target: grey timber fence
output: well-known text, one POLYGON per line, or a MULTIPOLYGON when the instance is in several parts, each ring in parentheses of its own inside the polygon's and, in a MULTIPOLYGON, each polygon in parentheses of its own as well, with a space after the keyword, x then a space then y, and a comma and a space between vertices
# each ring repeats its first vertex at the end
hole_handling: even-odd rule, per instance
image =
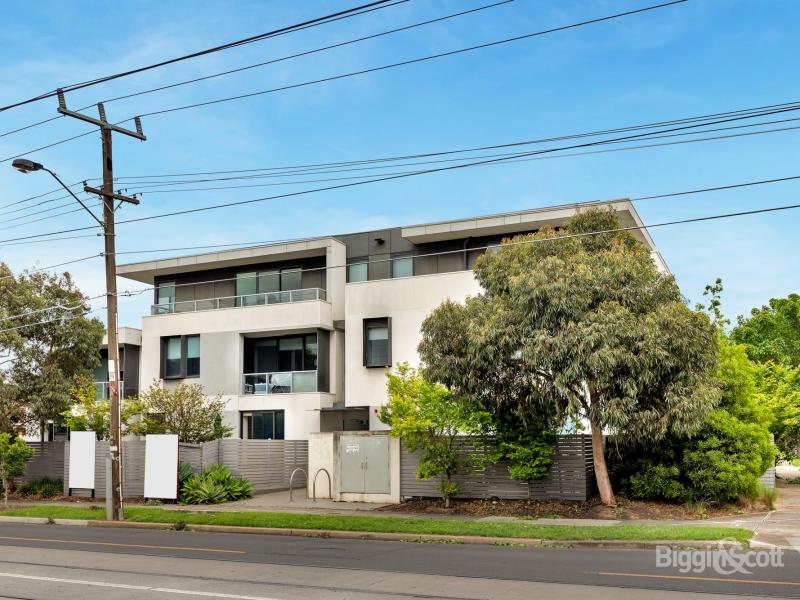
MULTIPOLYGON (((586 500, 596 492, 591 444, 591 437, 587 435, 562 435, 557 439, 549 478, 530 482, 514 480, 508 476, 508 463, 503 461, 480 468, 466 475, 457 476, 453 480, 461 486, 457 497, 462 498, 541 499, 586 500)), ((400 475, 400 487, 401 497, 441 497, 437 479, 420 480, 416 477, 420 455, 408 452, 401 444, 400 475)), ((464 451, 475 451, 469 437, 457 438, 456 444, 464 451)))
POLYGON ((64 471, 64 442, 27 442, 27 445, 34 450, 34 455, 27 463, 25 475, 16 479, 17 484, 45 478, 57 480, 62 479, 64 471))
MULTIPOLYGON (((179 462, 189 463, 193 472, 198 473, 214 464, 222 464, 230 469, 235 475, 246 478, 251 484, 255 492, 260 492, 287 489, 290 475, 295 468, 301 468, 307 471, 308 457, 308 442, 304 440, 251 440, 225 439, 198 444, 179 443, 179 462)), ((143 496, 144 488, 145 440, 123 440, 123 468, 124 474, 123 493, 126 498, 138 498, 143 496)), ((43 455, 36 467, 36 473, 51 472, 50 478, 64 478, 64 494, 68 495, 69 442, 46 442, 44 446, 59 446, 51 452, 43 455), (60 448, 61 457, 60 464, 56 459, 60 448)), ((95 464, 95 498, 105 498, 105 458, 108 454, 108 441, 98 441, 96 445, 95 464)), ((91 497, 91 490, 73 489, 72 496, 91 497)), ((306 481, 300 473, 295 479, 297 487, 303 487, 306 481)), ((34 479, 49 475, 37 475, 34 479)))

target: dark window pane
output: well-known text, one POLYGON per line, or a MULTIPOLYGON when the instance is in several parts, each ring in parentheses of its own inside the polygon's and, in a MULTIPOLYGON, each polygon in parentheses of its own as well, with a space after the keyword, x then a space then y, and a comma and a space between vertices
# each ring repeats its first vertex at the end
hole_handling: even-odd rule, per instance
POLYGON ((284 411, 276 411, 274 414, 274 439, 280 440, 284 439, 284 411))
POLYGON ((186 377, 199 376, 200 374, 200 336, 187 336, 187 370, 186 377))
POLYGON ((165 346, 165 377, 179 377, 181 374, 181 337, 172 337, 167 339, 165 346))
POLYGON ((305 336, 305 348, 303 370, 317 370, 317 357, 318 353, 317 344, 317 335, 315 334, 305 336))
POLYGON ((293 337, 291 338, 284 338, 279 340, 279 372, 291 371, 302 370, 303 346, 303 337, 293 337))
POLYGON ((284 291, 289 290, 302 289, 302 271, 299 269, 286 269, 281 271, 281 290, 284 291))
POLYGON ((260 373, 264 373, 275 372, 279 370, 278 351, 278 345, 277 340, 260 340, 255 343, 255 372, 260 373))
POLYGON ((389 337, 388 326, 382 325, 369 325, 367 332, 367 361, 369 366, 380 366, 387 365, 389 361, 389 337))
POLYGON ((259 292, 264 293, 268 293, 280 291, 280 274, 277 272, 263 272, 259 274, 258 280, 259 292))

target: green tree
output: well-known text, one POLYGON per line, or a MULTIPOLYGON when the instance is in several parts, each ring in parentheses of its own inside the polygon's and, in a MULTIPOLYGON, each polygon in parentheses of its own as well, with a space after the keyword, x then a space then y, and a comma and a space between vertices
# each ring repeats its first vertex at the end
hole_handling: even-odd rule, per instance
POLYGON ((691 437, 670 435, 656 444, 623 440, 612 453, 614 478, 634 499, 659 499, 677 501, 696 501, 729 502, 741 497, 757 497, 759 476, 774 463, 775 449, 770 440, 769 424, 772 418, 770 409, 761 402, 756 390, 757 367, 749 360, 744 345, 731 343, 721 332, 718 338, 720 354, 716 375, 721 389, 721 403, 711 413, 700 431, 691 437))
POLYGON ((73 403, 70 408, 62 412, 63 423, 73 431, 94 431, 98 440, 105 440, 110 438, 110 405, 108 400, 98 396, 97 389, 94 383, 85 377, 77 381, 73 393, 73 403))
POLYGON ((19 477, 25 474, 26 466, 26 462, 34 456, 34 451, 20 438, 13 438, 9 433, 0 433, 0 479, 2 483, 4 494, 4 503, 8 504, 8 495, 13 483, 14 478, 19 477))
POLYGON ((445 499, 445 507, 450 508, 450 499, 458 493, 458 486, 453 480, 454 476, 467 470, 477 460, 477 456, 459 450, 455 443, 457 436, 479 434, 488 418, 487 414, 476 410, 472 405, 442 386, 428 381, 416 370, 409 367, 407 363, 399 363, 396 373, 387 372, 388 403, 381 408, 380 420, 390 426, 392 436, 399 437, 409 452, 421 452, 418 477, 423 480, 440 477, 439 489, 445 499))
POLYGON ((0 352, 12 356, 0 396, 4 412, 15 410, 14 414, 7 419, 9 423, 38 426, 42 440, 48 420, 58 420, 62 412, 70 406, 76 377, 89 377, 99 362, 104 326, 99 320, 86 317, 91 309, 85 296, 77 287, 68 272, 60 275, 42 272, 14 274, 0 262, 0 316, 27 315, 5 322, 15 328, 0 333, 0 352))
POLYGON ((770 362, 765 364, 759 364, 756 368, 756 388, 759 400, 764 405, 768 406, 772 415, 770 430, 774 435, 776 444, 785 458, 790 459, 798 455, 800 448, 800 367, 791 367, 787 365, 770 362))
POLYGON ((200 443, 230 436, 232 432, 231 428, 221 423, 220 416, 226 405, 220 394, 213 398, 206 397, 202 385, 179 383, 176 387, 164 388, 155 380, 148 388, 137 397, 128 399, 125 404, 123 417, 127 425, 126 433, 134 435, 159 434, 177 434, 181 442, 200 443))
POLYGON ((770 298, 769 305, 752 309, 750 317, 739 317, 738 323, 731 333, 732 340, 746 345, 750 357, 755 361, 764 363, 770 361, 795 367, 800 366, 800 294, 790 294, 787 298, 770 298))
POLYGON ((475 276, 485 292, 460 306, 449 302, 435 310, 423 327, 423 340, 420 349, 428 376, 459 394, 481 397, 481 387, 508 384, 514 405, 510 413, 531 421, 553 413, 561 419, 571 416, 585 419, 591 427, 596 477, 603 503, 614 504, 614 497, 606 468, 603 431, 619 433, 633 439, 656 441, 670 433, 691 434, 700 429, 720 396, 712 375, 717 354, 713 328, 705 314, 688 309, 672 276, 658 272, 647 247, 627 232, 611 231, 620 228, 614 212, 592 208, 570 219, 560 231, 546 230, 505 241, 496 252, 484 254, 475 264, 475 276), (451 327, 458 333, 449 341, 451 327))

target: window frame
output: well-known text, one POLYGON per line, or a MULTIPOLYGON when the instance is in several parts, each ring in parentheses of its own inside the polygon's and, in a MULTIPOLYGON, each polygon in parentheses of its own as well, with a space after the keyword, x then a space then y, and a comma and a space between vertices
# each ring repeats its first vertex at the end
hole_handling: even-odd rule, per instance
POLYGON ((239 426, 240 439, 258 439, 285 440, 286 420, 286 411, 282 409, 276 409, 274 410, 256 410, 240 411, 240 428, 239 426), (262 414, 265 413, 272 413, 272 421, 273 437, 269 438, 254 438, 251 436, 252 430, 252 417, 256 414, 262 414), (277 427, 277 417, 278 413, 282 413, 283 429, 283 435, 280 437, 276 437, 277 427), (246 417, 250 417, 250 426, 247 432, 249 437, 245 437, 245 421, 246 417))
POLYGON ((363 359, 363 366, 366 368, 390 368, 392 364, 392 321, 391 317, 376 317, 374 318, 367 318, 363 319, 362 345, 363 359), (370 352, 369 329, 378 327, 387 329, 387 359, 386 364, 373 364, 370 360, 370 352))
POLYGON ((200 377, 201 369, 201 352, 200 348, 201 338, 200 334, 167 336, 161 337, 160 376, 162 380, 170 380, 193 379, 200 377), (167 375, 167 348, 171 339, 180 339, 180 366, 178 375, 167 375), (197 338, 199 353, 197 374, 188 374, 188 344, 190 338, 197 338))

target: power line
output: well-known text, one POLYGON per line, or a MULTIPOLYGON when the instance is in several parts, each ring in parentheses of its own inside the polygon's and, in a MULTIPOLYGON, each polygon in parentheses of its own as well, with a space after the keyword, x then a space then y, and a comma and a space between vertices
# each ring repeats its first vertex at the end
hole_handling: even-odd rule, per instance
MULTIPOLYGON (((515 0, 501 0, 501 1, 467 10, 393 29, 366 36, 361 37, 266 61, 187 80, 106 99, 101 102, 105 104, 182 86, 265 66, 357 43, 404 31, 474 13, 510 3, 515 0)), ((9 131, 0 133, 0 137, 4 137, 48 123, 60 118, 64 115, 58 115, 9 131)), ((91 108, 94 104, 91 104, 76 110, 81 111, 91 108)))
POLYGON ((438 151, 428 151, 421 153, 346 161, 245 169, 159 174, 149 174, 117 177, 114 181, 149 178, 197 176, 268 171, 283 171, 327 167, 348 166, 378 162, 388 162, 453 154, 496 149, 514 146, 560 141, 640 130, 707 120, 723 117, 749 114, 751 118, 772 114, 775 109, 800 109, 800 101, 789 102, 702 115, 596 131, 565 135, 556 137, 526 140, 507 143, 438 151))
MULTIPOLYGON (((139 117, 164 114, 209 105, 302 87, 384 70, 486 48, 543 35, 642 13, 683 3, 688 0, 674 0, 669 2, 572 24, 495 41, 474 46, 381 66, 287 86, 219 99, 144 113, 139 117)), ((93 130, 83 133, 36 148, 23 153, 0 159, 0 164, 24 154, 30 154, 92 134, 93 130)), ((130 121, 133 117, 114 123, 118 125, 130 121)))
POLYGON ((88 315, 105 309, 105 307, 101 307, 92 309, 80 315, 60 317, 48 320, 41 321, 39 322, 26 324, 10 328, 0 329, 0 333, 8 332, 26 328, 29 327, 57 322, 62 322, 84 317, 88 315))
MULTIPOLYGON (((410 0, 379 0, 291 25, 224 44, 152 64, 78 83, 62 86, 58 88, 66 92, 73 91, 168 65, 236 47, 291 33, 346 18, 405 3, 410 0)), ((0 112, 56 96, 57 89, 31 98, 0 107, 0 112)))
MULTIPOLYGON (((100 253, 59 263, 29 270, 24 270, 19 274, 28 274, 45 271, 54 268, 86 261, 104 256, 104 253, 100 253)), ((16 277, 12 274, 11 274, 0 277, 0 280, 3 280, 16 277)))
MULTIPOLYGON (((404 174, 394 174, 364 181, 360 181, 334 185, 246 200, 231 202, 164 213, 119 221, 119 224, 145 221, 162 218, 237 206, 277 199, 352 187, 378 182, 394 180, 419 175, 450 171, 481 165, 503 162, 511 159, 556 152, 572 149, 589 147, 639 138, 653 133, 644 133, 568 146, 529 151, 516 154, 509 157, 503 157, 484 160, 458 165, 452 165, 416 171, 404 174)), ((0 243, 36 238, 88 230, 93 226, 74 228, 22 237, 0 240, 0 243)), ((655 133, 665 133, 738 120, 748 117, 739 116, 715 121, 708 123, 687 125, 659 131, 655 133)))
POLYGON ((236 100, 323 83, 418 63, 510 43, 548 34, 651 11, 683 3, 688 0, 674 0, 669 2, 589 20, 512 37, 459 49, 361 70, 295 84, 207 101, 143 113, 139 117, 154 116, 236 100))
MULTIPOLYGON (((64 187, 58 187, 43 193, 7 203, 0 206, 0 209, 8 208, 7 207, 24 203, 44 197, 57 192, 64 192, 64 187)), ((87 178, 87 179, 72 183, 67 185, 68 188, 72 188, 83 184, 84 181, 96 180, 98 178, 87 178)), ((70 197, 65 195, 61 198, 70 197)))
POLYGON ((47 239, 32 240, 4 243, 0 244, 1 247, 9 246, 22 245, 41 243, 48 243, 67 240, 102 237, 103 233, 99 233, 95 234, 88 234, 72 236, 55 237, 47 239))
MULTIPOLYGON (((321 179, 306 179, 264 184, 238 185, 193 188, 157 189, 159 185, 170 186, 178 186, 217 181, 248 180, 287 177, 292 174, 270 174, 235 176, 192 180, 129 182, 120 184, 129 186, 125 189, 135 189, 139 194, 202 191, 276 186, 375 177, 388 174, 400 174, 394 170, 366 175, 321 179)), ((513 157, 518 153, 495 153, 484 155, 396 164, 385 164, 378 166, 336 169, 308 172, 308 174, 342 173, 367 170, 397 168, 403 166, 410 166, 465 161, 480 158, 503 157, 513 157)), ((696 131, 662 135, 649 135, 638 138, 644 140, 691 135, 701 135, 705 133, 761 126, 770 124, 800 121, 800 117, 794 118, 696 131)), ((617 151, 640 149, 663 146, 665 144, 650 144, 618 149, 617 151)), ((746 135, 754 135, 778 132, 795 128, 780 128, 753 132, 746 135)), ((691 141, 708 141, 728 138, 733 136, 712 136, 691 141)), ((547 158, 568 158, 592 153, 576 153, 553 156, 547 158)), ((504 164, 523 161, 507 160, 504 164)), ((608 142, 612 143, 626 143, 624 142, 608 142)))

